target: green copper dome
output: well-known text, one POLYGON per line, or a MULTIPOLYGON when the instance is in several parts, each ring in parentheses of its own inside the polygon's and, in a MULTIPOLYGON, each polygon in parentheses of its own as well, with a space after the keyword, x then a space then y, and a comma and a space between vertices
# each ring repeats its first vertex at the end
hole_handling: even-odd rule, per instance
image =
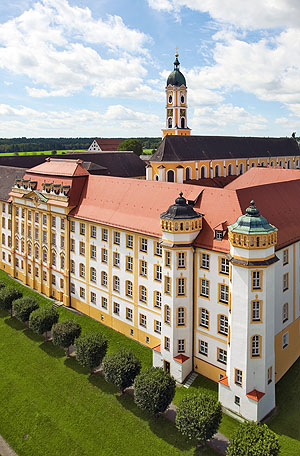
POLYGON ((174 71, 171 72, 167 80, 167 86, 170 84, 174 86, 178 86, 179 87, 182 85, 186 86, 186 81, 184 76, 179 70, 179 66, 180 64, 178 58, 178 53, 176 53, 175 56, 176 57, 174 63, 174 71))
POLYGON ((246 209, 246 213, 238 218, 236 222, 228 227, 229 231, 233 233, 242 234, 266 234, 271 233, 277 231, 277 228, 269 223, 266 218, 260 215, 258 208, 255 206, 255 202, 252 200, 249 207, 246 209))

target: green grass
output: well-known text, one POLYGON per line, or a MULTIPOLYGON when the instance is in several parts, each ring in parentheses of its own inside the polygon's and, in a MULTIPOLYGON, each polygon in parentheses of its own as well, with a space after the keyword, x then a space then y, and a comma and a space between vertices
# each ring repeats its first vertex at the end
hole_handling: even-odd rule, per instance
POLYGON ((143 149, 143 154, 146 155, 152 155, 153 154, 152 150, 153 152, 153 148, 151 149, 143 149))
MULTIPOLYGON (((52 154, 52 150, 48 150, 46 151, 39 151, 21 152, 6 152, 0 153, 0 157, 3 156, 12 156, 16 155, 16 154, 20 156, 23 155, 42 155, 40 154, 50 155, 52 154)), ((55 154, 52 156, 63 154, 68 152, 68 150, 57 150, 57 154, 55 154)), ((75 150, 78 151, 86 151, 86 149, 82 150, 78 149, 75 150)))

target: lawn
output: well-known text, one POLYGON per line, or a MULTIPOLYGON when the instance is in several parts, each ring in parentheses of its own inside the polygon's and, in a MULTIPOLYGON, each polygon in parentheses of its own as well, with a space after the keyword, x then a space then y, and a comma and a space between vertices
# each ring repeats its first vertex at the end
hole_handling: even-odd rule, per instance
MULTIPOLYGON (((78 364, 74 358, 66 359, 63 351, 41 337, 34 334, 14 318, 10 318, 7 312, 1 312, 0 317, 0 370, 1 374, 0 391, 2 399, 0 406, 0 433, 12 446, 20 456, 62 456, 87 456, 98 454, 107 456, 140 454, 146 455, 194 455, 212 456, 216 454, 209 448, 197 450, 194 442, 189 442, 178 433, 174 425, 162 417, 156 419, 136 407, 131 396, 126 394, 120 397, 115 387, 106 383, 101 374, 92 375, 78 364)), ((79 319, 85 332, 92 329, 100 330, 108 335, 110 351, 124 345, 129 346, 142 360, 145 367, 151 364, 151 350, 123 336, 84 316, 77 315, 60 308, 60 320, 68 317, 79 319), (110 331, 116 337, 111 337, 110 331)), ((27 295, 34 293, 20 284, 14 282, 27 295)), ((41 306, 48 302, 46 298, 36 295, 41 306)), ((1 272, 0 277, 10 283, 11 279, 1 272)))

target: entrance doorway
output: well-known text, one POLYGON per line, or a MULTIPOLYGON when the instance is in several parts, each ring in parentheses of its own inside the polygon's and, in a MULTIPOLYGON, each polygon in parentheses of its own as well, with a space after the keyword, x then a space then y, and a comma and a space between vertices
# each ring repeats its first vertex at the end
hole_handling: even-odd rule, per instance
POLYGON ((165 372, 170 373, 170 363, 166 361, 164 361, 164 370, 165 372))

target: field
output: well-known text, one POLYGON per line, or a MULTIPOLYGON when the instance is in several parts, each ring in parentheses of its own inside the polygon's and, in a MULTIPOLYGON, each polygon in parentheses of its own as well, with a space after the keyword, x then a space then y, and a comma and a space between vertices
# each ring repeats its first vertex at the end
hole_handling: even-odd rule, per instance
MULTIPOLYGON (((1 374, 0 391, 2 400, 0 404, 0 433, 12 446, 20 456, 42 456, 47 455, 88 456, 93 454, 110 455, 121 454, 131 456, 135 454, 152 455, 211 455, 215 454, 210 448, 196 450, 195 442, 189 442, 178 433, 173 424, 161 417, 156 419, 138 409, 130 396, 126 395, 120 397, 115 388, 110 385, 99 375, 91 375, 84 369, 79 366, 75 359, 66 359, 63 351, 33 333, 15 319, 10 319, 8 313, 2 312, 0 316, 0 370, 1 374)), ((300 452, 300 358, 276 386, 277 412, 267 423, 279 436, 281 447, 280 456, 299 456, 300 452)), ((151 350, 104 326, 86 316, 71 312, 64 308, 59 308, 60 320, 72 318, 80 322, 83 332, 100 331, 105 334, 109 341, 109 353, 125 346, 134 352, 142 362, 143 369, 151 366, 152 356, 151 350)), ((195 382, 188 390, 178 386, 173 403, 178 404, 184 395, 198 391, 202 391, 217 398, 217 384, 199 375, 195 382)), ((21 289, 24 295, 36 295, 40 305, 50 303, 48 299, 35 293, 7 276, 4 272, 0 271, 0 279, 21 289)), ((219 431, 230 438, 239 423, 224 414, 219 431)))

